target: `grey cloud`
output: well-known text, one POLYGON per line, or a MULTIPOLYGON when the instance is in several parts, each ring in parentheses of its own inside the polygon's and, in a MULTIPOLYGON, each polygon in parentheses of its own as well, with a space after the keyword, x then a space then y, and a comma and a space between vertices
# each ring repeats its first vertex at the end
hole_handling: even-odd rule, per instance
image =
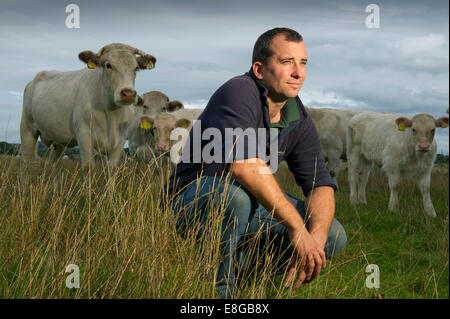
MULTIPOLYGON (((287 26, 299 31, 304 36, 308 54, 307 79, 300 95, 305 101, 315 106, 331 106, 343 108, 363 108, 407 114, 427 110, 435 116, 448 106, 448 1, 377 1, 381 11, 381 29, 367 29, 364 24, 366 3, 359 1, 263 1, 222 0, 194 1, 89 1, 85 0, 68 2, 23 0, 19 2, 3 0, 0 5, 0 40, 2 44, 0 61, 0 141, 9 117, 8 139, 17 138, 21 111, 21 102, 18 96, 7 92, 20 92, 38 71, 46 69, 69 70, 86 67, 77 58, 78 52, 88 49, 94 51, 111 42, 123 42, 137 47, 157 57, 158 61, 155 70, 139 72, 136 79, 137 92, 161 90, 171 97, 193 105, 199 105, 208 99, 219 86, 231 77, 249 71, 253 43, 261 33, 274 26, 287 26), (79 5, 81 12, 81 28, 76 30, 65 28, 65 6, 71 2, 79 5)), ((448 145, 448 136, 441 136, 448 145)))

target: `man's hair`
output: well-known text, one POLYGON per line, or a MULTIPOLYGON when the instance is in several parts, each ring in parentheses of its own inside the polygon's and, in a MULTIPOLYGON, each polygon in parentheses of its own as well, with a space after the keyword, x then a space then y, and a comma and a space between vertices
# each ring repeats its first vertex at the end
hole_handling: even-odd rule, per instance
POLYGON ((252 64, 257 61, 261 62, 264 64, 266 64, 269 58, 273 55, 273 51, 271 49, 271 43, 274 37, 279 34, 284 34, 286 41, 297 42, 303 42, 303 37, 299 33, 294 30, 287 28, 277 28, 272 29, 265 32, 258 38, 254 46, 252 60, 252 64))

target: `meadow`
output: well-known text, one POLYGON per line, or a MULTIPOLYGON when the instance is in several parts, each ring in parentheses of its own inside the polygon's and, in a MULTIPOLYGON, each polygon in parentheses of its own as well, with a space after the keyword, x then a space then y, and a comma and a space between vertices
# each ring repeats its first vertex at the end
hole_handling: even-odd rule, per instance
MULTIPOLYGON (((89 183, 85 182, 77 162, 70 160, 62 161, 62 174, 55 179, 53 165, 43 160, 31 163, 29 176, 20 175, 18 158, 9 156, 0 156, 0 298, 218 298, 214 283, 219 255, 218 223, 213 220, 203 235, 207 245, 200 245, 195 230, 182 237, 177 233, 170 205, 160 192, 169 172, 154 165, 124 163, 114 173, 115 184, 111 184, 100 169, 89 183), (66 267, 72 264, 79 266, 79 288, 66 288, 66 282, 71 273, 66 271, 66 267)), ((412 182, 405 182, 400 194, 401 212, 393 213, 388 211, 389 190, 386 177, 378 171, 373 172, 368 183, 368 205, 350 206, 346 172, 340 176, 340 188, 336 195, 336 217, 346 229, 348 240, 347 247, 337 256, 329 261, 318 279, 302 287, 293 295, 283 285, 283 275, 271 276, 270 255, 260 262, 258 272, 252 272, 241 284, 234 298, 331 298, 335 299, 372 298, 449 298, 449 163, 434 167, 431 194, 438 218, 429 218, 423 211, 421 195, 412 182), (373 263, 379 267, 379 288, 368 288, 365 283, 369 275, 365 267, 373 263)), ((282 165, 275 174, 283 190, 300 197, 304 196, 286 167, 282 165)), ((211 214, 219 219, 223 206, 219 203, 211 214)))

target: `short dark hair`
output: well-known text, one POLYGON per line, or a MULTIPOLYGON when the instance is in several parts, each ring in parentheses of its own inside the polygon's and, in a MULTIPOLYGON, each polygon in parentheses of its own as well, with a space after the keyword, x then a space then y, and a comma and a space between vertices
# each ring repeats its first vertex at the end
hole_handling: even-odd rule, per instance
POLYGON ((302 42, 303 38, 297 31, 287 28, 282 28, 279 27, 272 29, 265 32, 258 38, 254 46, 252 58, 252 64, 258 61, 266 64, 269 58, 273 55, 273 51, 271 49, 271 43, 274 37, 279 34, 284 34, 286 40, 294 42, 302 42))

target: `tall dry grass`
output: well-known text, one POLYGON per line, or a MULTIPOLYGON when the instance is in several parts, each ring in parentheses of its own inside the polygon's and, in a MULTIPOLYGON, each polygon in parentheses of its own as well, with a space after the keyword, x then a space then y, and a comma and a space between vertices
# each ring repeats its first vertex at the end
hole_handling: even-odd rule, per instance
MULTIPOLYGON (((48 161, 35 161, 29 164, 31 173, 24 177, 18 159, 11 157, 2 157, 0 161, 0 240, 1 244, 0 265, 0 298, 216 298, 215 281, 219 254, 221 215, 226 204, 211 198, 215 203, 208 225, 198 240, 198 227, 181 236, 175 228, 176 220, 169 197, 161 195, 162 186, 168 179, 168 169, 151 164, 123 163, 115 172, 111 180, 102 168, 94 172, 90 183, 83 178, 78 164, 72 161, 62 161, 61 173, 48 161), (66 280, 70 273, 64 272, 69 264, 76 264, 80 270, 80 289, 66 289, 66 280)), ((266 286, 273 285, 266 271, 260 271, 258 275, 252 271, 253 286, 246 284, 240 289, 236 290, 235 297, 267 298, 266 286)))
MULTIPOLYGON (((199 228, 193 228, 182 237, 177 231, 170 198, 161 194, 162 185, 167 181, 168 169, 152 165, 124 163, 114 173, 114 183, 110 183, 105 171, 101 169, 94 174, 90 184, 84 180, 78 164, 73 161, 63 161, 60 175, 53 165, 45 161, 32 162, 27 178, 21 174, 17 158, 5 156, 0 159, 0 298, 216 298, 215 281, 220 255, 220 227, 226 203, 213 196, 209 199, 215 203, 210 213, 209 223, 198 240, 199 228), (66 288, 66 280, 70 274, 64 271, 69 264, 78 265, 80 270, 80 289, 66 288)), ((351 206, 348 201, 349 192, 344 173, 340 181, 341 188, 336 194, 336 217, 345 227, 348 239, 347 249, 330 261, 318 279, 303 287, 293 296, 283 287, 283 276, 273 276, 274 269, 271 255, 257 256, 258 237, 249 241, 249 247, 254 247, 256 266, 240 273, 242 279, 233 297, 250 298, 449 298, 448 257, 449 238, 448 231, 448 165, 436 169, 433 175, 431 193, 438 216, 435 220, 428 218, 423 211, 420 193, 408 182, 400 193, 401 212, 393 213, 387 211, 389 192, 385 175, 375 171, 368 183, 368 205, 351 206), (376 290, 365 287, 366 274, 365 267, 369 264, 379 264, 381 275, 381 288, 376 290)), ((301 191, 283 164, 276 174, 283 190, 302 198, 301 191)))

